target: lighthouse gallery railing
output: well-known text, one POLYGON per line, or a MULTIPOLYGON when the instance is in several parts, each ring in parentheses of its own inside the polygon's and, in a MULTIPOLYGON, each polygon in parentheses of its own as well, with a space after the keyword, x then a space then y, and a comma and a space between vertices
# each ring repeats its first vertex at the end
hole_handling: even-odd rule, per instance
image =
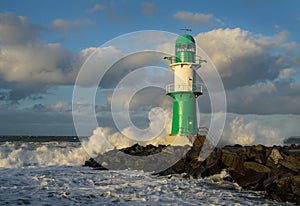
POLYGON ((202 84, 201 84, 197 83, 199 84, 185 85, 187 84, 183 85, 178 85, 170 84, 166 86, 166 93, 179 92, 183 91, 183 92, 185 91, 198 92, 202 93, 202 84))

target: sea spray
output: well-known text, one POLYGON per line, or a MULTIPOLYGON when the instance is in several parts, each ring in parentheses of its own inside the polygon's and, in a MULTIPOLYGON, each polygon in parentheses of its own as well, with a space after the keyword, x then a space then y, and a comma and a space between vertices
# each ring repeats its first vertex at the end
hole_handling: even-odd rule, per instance
POLYGON ((228 118, 222 138, 219 145, 221 146, 237 144, 244 145, 263 144, 269 146, 274 145, 278 145, 282 144, 283 137, 280 135, 280 131, 277 129, 262 125, 256 120, 248 120, 240 116, 236 116, 232 118, 228 117, 228 118))
MULTIPOLYGON (((133 128, 131 127, 124 128, 122 131, 116 131, 111 128, 103 127, 98 127, 93 131, 93 135, 88 138, 89 139, 82 140, 82 144, 85 149, 89 155, 93 156, 97 156, 98 154, 102 154, 109 151, 113 149, 119 149, 129 147, 137 143, 141 145, 150 145, 148 144, 157 145, 162 144, 167 145, 167 137, 170 129, 170 125, 171 113, 169 110, 165 110, 158 108, 152 108, 149 112, 149 118, 150 120, 149 129, 145 130, 145 132, 154 131, 158 124, 162 122, 166 122, 164 130, 156 137, 151 137, 150 140, 145 139, 142 133, 137 134, 133 128), (140 135, 140 139, 136 138, 140 135)), ((147 134, 147 136, 152 136, 155 134, 147 134)))
POLYGON ((51 142, 45 143, 33 142, 23 143, 21 144, 17 142, 8 142, 0 145, 0 167, 5 168, 10 168, 33 167, 43 167, 57 165, 66 165, 70 166, 77 165, 81 165, 88 157, 88 155, 78 142, 51 142))

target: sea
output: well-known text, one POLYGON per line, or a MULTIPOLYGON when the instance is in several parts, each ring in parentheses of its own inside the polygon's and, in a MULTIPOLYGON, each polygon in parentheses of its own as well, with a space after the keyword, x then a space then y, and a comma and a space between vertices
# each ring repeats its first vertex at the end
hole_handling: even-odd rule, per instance
POLYGON ((2 136, 0 140, 0 205, 119 205, 293 205, 290 203, 279 203, 266 198, 266 193, 254 191, 245 190, 235 183, 228 182, 223 178, 228 174, 224 171, 217 175, 202 179, 193 179, 185 178, 181 175, 158 176, 148 172, 132 170, 98 170, 88 167, 83 166, 84 162, 90 158, 86 153, 77 137, 51 137, 29 136, 2 136))

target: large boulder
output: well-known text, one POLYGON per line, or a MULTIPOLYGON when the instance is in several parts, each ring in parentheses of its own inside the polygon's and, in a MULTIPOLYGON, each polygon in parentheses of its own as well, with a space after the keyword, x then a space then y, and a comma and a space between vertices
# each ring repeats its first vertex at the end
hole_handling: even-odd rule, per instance
POLYGON ((263 190, 263 182, 266 176, 266 174, 264 173, 257 172, 253 170, 245 170, 244 173, 240 173, 234 170, 229 170, 229 173, 233 180, 237 183, 242 187, 246 189, 255 190, 263 190))
POLYGON ((268 167, 264 165, 254 162, 249 162, 247 161, 243 163, 243 166, 247 169, 252 170, 259 173, 270 173, 271 171, 272 170, 268 167))
POLYGON ((94 169, 101 170, 107 170, 107 168, 106 168, 101 165, 96 161, 92 158, 88 159, 90 160, 85 161, 85 162, 83 166, 93 167, 94 169))
POLYGON ((265 188, 268 194, 275 200, 281 202, 287 202, 285 201, 293 202, 299 204, 300 204, 300 175, 291 176, 290 174, 290 176, 279 178, 273 178, 270 183, 267 184, 265 188))
POLYGON ((229 173, 234 180, 241 186, 244 188, 254 190, 263 190, 263 183, 267 176, 271 171, 272 170, 268 167, 263 165, 255 162, 245 161, 240 168, 241 169, 231 169, 230 168, 229 173))
POLYGON ((288 169, 296 173, 300 173, 300 162, 296 157, 290 156, 285 157, 287 158, 281 159, 279 160, 279 164, 288 169))
POLYGON ((224 167, 224 166, 220 160, 221 156, 221 150, 219 149, 215 149, 203 162, 199 162, 199 165, 191 170, 190 169, 187 173, 187 176, 191 176, 194 178, 201 178, 214 175, 215 174, 219 174, 222 170, 224 167))

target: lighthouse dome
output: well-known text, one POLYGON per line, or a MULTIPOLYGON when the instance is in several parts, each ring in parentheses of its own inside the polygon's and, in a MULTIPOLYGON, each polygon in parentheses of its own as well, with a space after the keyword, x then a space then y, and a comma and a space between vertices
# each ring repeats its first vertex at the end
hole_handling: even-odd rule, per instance
POLYGON ((194 38, 190 35, 186 34, 183 34, 178 37, 176 41, 175 48, 176 63, 185 62, 190 62, 194 63, 195 61, 196 51, 196 47, 194 38))

